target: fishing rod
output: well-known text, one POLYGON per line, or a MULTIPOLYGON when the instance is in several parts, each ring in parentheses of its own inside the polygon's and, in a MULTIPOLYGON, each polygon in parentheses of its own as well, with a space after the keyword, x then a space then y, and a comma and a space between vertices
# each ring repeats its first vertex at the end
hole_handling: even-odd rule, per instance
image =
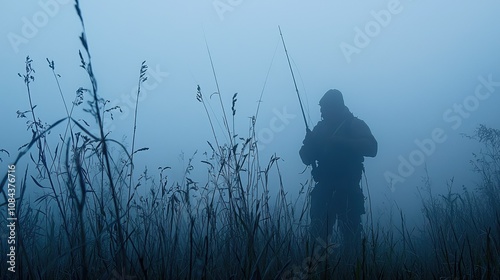
POLYGON ((295 88, 299 102, 302 114, 305 124, 306 128, 306 132, 310 132, 311 131, 309 128, 304 111, 304 110, 300 95, 299 96, 299 91, 297 86, 296 81, 294 74, 289 57, 285 43, 280 26, 278 25, 279 30, 285 53, 287 58, 288 63, 291 73, 295 88))
MULTIPOLYGON (((288 63, 291 73, 295 88, 299 102, 302 114, 306 128, 306 134, 311 132, 310 128, 309 128, 307 120, 304 111, 303 105, 300 96, 293 70, 290 61, 288 53, 284 39, 282 33, 280 26, 278 25, 279 30, 284 49, 287 59, 288 63)), ((314 161, 311 165, 314 171, 317 167, 316 161, 314 161)))

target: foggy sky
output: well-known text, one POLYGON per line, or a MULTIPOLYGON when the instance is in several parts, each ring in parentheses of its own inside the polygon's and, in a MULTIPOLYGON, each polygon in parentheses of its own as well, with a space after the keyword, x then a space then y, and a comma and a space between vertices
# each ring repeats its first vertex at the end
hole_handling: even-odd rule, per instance
MULTIPOLYGON (((214 140, 202 105, 196 101, 196 86, 200 85, 206 98, 217 91, 205 43, 205 37, 210 48, 226 109, 229 114, 233 93, 238 93, 236 127, 242 137, 247 136, 249 119, 255 113, 260 95, 269 71, 257 122, 262 160, 275 153, 283 159, 280 163, 286 189, 295 197, 299 187, 309 176, 297 155, 306 130, 279 35, 278 24, 282 28, 311 128, 320 120, 318 100, 330 87, 343 91, 346 104, 353 113, 369 125, 379 144, 379 156, 365 160, 370 190, 377 208, 396 203, 400 206, 418 205, 415 199, 426 165, 435 190, 445 190, 447 181, 454 177, 457 190, 463 185, 472 188, 478 180, 471 171, 469 160, 478 147, 460 134, 472 134, 476 126, 481 123, 498 128, 500 96, 500 54, 499 18, 500 4, 496 1, 349 1, 317 1, 197 0, 193 1, 80 1, 100 95, 123 108, 123 114, 116 113, 113 123, 109 120, 112 137, 130 144, 133 124, 132 105, 141 62, 146 59, 149 69, 148 81, 139 103, 137 146, 151 149, 136 156, 138 170, 148 166, 154 174, 158 166, 173 166, 172 181, 181 173, 188 158, 196 151, 195 164, 199 172, 199 180, 204 180, 203 152, 210 150, 206 142, 214 140), (386 178, 394 175, 400 180, 391 186, 386 178), (183 164, 179 156, 182 152, 186 155, 183 164)), ((68 107, 80 86, 89 87, 88 81, 79 60, 81 26, 71 1, 6 1, 1 11, 1 100, 0 104, 2 137, 0 147, 12 153, 10 159, 4 155, 1 170, 17 153, 17 148, 31 139, 23 120, 16 118, 16 111, 29 110, 26 89, 17 73, 23 74, 25 56, 31 56, 36 73, 32 93, 38 116, 49 124, 65 116, 64 106, 45 58, 54 60, 68 107)), ((221 124, 218 100, 215 96, 209 101, 221 124)), ((91 120, 79 107, 78 116, 91 120)))

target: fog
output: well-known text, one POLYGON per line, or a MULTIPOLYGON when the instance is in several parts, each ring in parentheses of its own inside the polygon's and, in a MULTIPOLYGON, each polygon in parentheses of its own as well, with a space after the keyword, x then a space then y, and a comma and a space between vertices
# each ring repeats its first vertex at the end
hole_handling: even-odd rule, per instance
MULTIPOLYGON (((471 135, 480 123, 498 129, 500 94, 500 37, 498 33, 500 5, 497 1, 412 1, 408 0, 362 1, 300 1, 213 0, 203 1, 81 1, 81 8, 100 96, 121 107, 123 112, 114 111, 114 120, 106 119, 106 128, 111 132, 110 137, 130 146, 133 128, 133 112, 141 62, 146 61, 149 69, 138 107, 136 147, 150 149, 136 155, 136 177, 146 166, 155 177, 159 166, 172 166, 168 174, 172 181, 181 180, 188 160, 195 152, 193 178, 198 181, 205 180, 206 166, 201 162, 214 139, 205 111, 195 97, 198 84, 213 110, 215 129, 225 142, 218 96, 210 94, 217 92, 207 47, 210 51, 226 113, 230 114, 232 96, 237 93, 235 129, 240 136, 247 137, 251 117, 255 115, 262 94, 256 128, 262 165, 275 153, 278 157, 285 189, 291 197, 297 197, 300 185, 311 177, 297 154, 305 134, 305 126, 278 28, 282 30, 309 126, 313 127, 320 119, 318 101, 329 88, 339 89, 344 95, 345 103, 355 115, 367 123, 379 144, 378 157, 365 159, 366 174, 376 218, 397 206, 417 223, 421 215, 418 194, 427 170, 434 192, 444 192, 452 178, 454 188, 467 187, 473 189, 479 181, 469 162, 480 147, 462 134, 471 135)), ((20 146, 30 141, 31 133, 26 127, 26 119, 18 118, 16 112, 30 110, 26 88, 18 73, 23 74, 26 55, 32 59, 35 79, 31 86, 33 102, 42 121, 50 124, 66 116, 64 105, 46 58, 54 61, 68 107, 79 87, 89 87, 88 77, 80 65, 79 50, 83 50, 79 39, 82 29, 72 1, 37 1, 5 1, 1 13, 1 93, 0 111, 2 116, 0 149, 6 149, 11 155, 2 154, 2 173, 15 158, 20 146)), ((75 112, 79 117, 94 120, 78 106, 75 112)), ((17 165, 22 168, 31 162, 27 156, 17 165)), ((51 137, 58 141, 55 131, 51 137)))

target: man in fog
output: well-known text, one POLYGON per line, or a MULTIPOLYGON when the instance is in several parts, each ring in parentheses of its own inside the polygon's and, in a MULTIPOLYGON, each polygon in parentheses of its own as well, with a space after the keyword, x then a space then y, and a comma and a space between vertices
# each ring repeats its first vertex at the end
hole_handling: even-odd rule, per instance
POLYGON ((316 184, 311 194, 311 203, 310 216, 311 220, 310 231, 312 241, 319 237, 328 242, 333 230, 333 226, 336 220, 342 234, 344 251, 358 252, 361 244, 361 215, 365 213, 363 192, 360 186, 360 182, 364 168, 363 163, 365 156, 372 157, 376 156, 378 148, 377 142, 366 123, 355 117, 344 104, 342 93, 337 90, 328 90, 319 102, 322 121, 321 119, 312 131, 308 131, 299 153, 304 164, 312 166, 312 174, 316 184))

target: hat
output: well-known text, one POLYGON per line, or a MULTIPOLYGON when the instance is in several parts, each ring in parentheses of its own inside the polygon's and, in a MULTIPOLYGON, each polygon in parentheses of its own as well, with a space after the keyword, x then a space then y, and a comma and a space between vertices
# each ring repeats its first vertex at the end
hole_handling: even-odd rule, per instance
POLYGON ((320 106, 326 106, 334 108, 336 108, 345 107, 344 102, 342 94, 339 90, 335 89, 329 89, 320 100, 319 103, 320 106))

